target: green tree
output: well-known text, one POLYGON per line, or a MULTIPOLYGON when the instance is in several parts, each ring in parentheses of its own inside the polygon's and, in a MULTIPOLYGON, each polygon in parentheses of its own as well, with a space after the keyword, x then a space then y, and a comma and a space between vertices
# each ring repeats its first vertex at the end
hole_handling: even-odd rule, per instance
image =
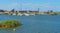
POLYGON ((14 8, 13 10, 12 8, 11 12, 15 12, 14 8))

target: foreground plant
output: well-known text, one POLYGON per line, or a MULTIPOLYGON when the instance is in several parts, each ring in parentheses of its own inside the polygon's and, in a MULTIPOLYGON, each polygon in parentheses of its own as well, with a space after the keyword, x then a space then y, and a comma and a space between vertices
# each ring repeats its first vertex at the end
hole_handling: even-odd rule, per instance
POLYGON ((22 25, 20 21, 14 20, 7 20, 5 21, 1 21, 0 24, 0 28, 7 28, 5 29, 11 28, 15 28, 13 29, 14 31, 16 27, 17 27, 22 25))

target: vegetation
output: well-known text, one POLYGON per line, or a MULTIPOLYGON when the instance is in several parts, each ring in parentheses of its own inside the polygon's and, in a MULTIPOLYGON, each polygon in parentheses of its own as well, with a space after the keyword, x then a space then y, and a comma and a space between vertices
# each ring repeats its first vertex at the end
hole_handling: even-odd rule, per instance
POLYGON ((13 10, 12 8, 11 12, 15 12, 14 8, 13 10))
POLYGON ((15 28, 22 25, 21 22, 20 22, 16 20, 7 20, 5 21, 1 21, 0 24, 0 28, 15 28))

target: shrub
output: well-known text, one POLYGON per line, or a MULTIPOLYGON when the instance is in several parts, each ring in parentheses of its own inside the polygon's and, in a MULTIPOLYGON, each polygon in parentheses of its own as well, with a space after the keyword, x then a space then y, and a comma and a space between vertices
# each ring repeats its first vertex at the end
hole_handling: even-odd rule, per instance
POLYGON ((0 27, 3 28, 14 28, 22 25, 20 21, 14 20, 7 20, 5 21, 1 21, 0 23, 0 27))

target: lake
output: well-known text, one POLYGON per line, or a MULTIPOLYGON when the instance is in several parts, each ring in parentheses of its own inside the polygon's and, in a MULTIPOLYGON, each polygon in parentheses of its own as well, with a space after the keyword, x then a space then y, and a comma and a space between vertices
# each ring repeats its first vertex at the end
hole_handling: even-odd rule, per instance
POLYGON ((21 21, 23 25, 21 27, 17 27, 16 30, 16 32, 15 32, 11 29, 9 30, 5 29, 1 29, 0 27, 0 33, 60 33, 60 15, 53 15, 55 16, 49 15, 42 15, 30 16, 19 16, 7 15, 0 15, 0 21, 7 20, 17 20, 21 21))

